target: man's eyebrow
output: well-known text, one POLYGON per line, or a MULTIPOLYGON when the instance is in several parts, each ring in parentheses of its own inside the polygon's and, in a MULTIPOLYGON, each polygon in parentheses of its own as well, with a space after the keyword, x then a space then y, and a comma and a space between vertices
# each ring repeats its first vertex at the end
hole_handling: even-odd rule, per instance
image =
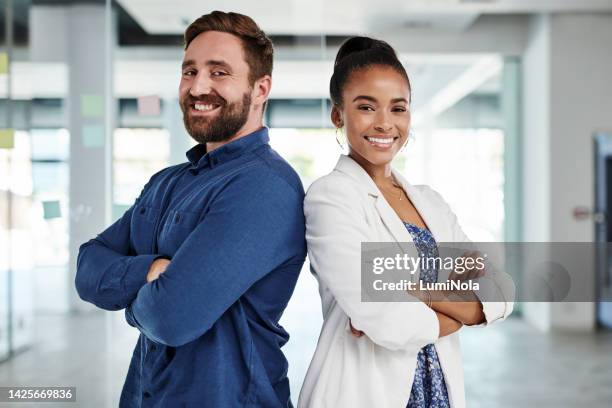
POLYGON ((225 69, 230 70, 231 68, 231 66, 226 62, 222 60, 208 60, 206 63, 206 65, 210 67, 212 66, 221 67, 225 69))
POLYGON ((182 65, 182 69, 184 69, 189 66, 194 65, 195 65, 195 61, 192 59, 188 60, 183 61, 182 65))
MULTIPOLYGON (((209 60, 207 61, 206 61, 205 65, 210 67, 213 66, 217 66, 222 67, 229 70, 231 67, 228 63, 222 60, 209 60)), ((189 66, 196 65, 196 61, 192 59, 187 60, 183 61, 182 66, 183 69, 189 66)))

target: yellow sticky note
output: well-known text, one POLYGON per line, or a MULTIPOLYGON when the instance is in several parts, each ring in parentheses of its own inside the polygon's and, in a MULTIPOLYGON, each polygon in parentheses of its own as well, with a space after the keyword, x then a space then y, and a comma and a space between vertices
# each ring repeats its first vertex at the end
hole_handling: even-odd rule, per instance
POLYGON ((103 116, 104 107, 103 100, 102 96, 97 94, 82 94, 81 97, 81 113, 83 117, 95 118, 99 118, 103 116))
POLYGON ((0 149, 13 149, 15 143, 14 132, 15 134, 14 129, 0 129, 0 149))
POLYGON ((8 72, 8 55, 5 53, 0 53, 0 75, 9 73, 8 72))
POLYGON ((84 147, 89 148, 94 148, 103 147, 105 142, 105 138, 104 129, 102 125, 95 125, 84 125, 82 128, 82 142, 84 147))

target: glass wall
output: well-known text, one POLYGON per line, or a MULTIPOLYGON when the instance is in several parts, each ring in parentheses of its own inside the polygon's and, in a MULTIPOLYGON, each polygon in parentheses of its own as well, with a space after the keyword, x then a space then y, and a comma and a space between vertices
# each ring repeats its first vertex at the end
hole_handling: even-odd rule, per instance
POLYGON ((17 2, 6 0, 0 2, 0 360, 7 358, 15 352, 24 349, 30 344, 32 323, 32 277, 34 262, 32 255, 34 249, 33 240, 34 233, 32 212, 36 206, 33 196, 32 140, 29 131, 28 111, 32 97, 28 92, 16 85, 26 74, 26 65, 23 61, 28 38, 27 29, 24 25, 23 18, 29 7, 29 1, 17 2))

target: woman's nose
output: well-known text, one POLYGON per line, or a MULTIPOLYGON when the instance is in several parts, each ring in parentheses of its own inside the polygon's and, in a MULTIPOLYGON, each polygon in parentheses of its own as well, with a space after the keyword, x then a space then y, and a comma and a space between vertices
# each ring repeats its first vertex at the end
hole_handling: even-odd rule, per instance
POLYGON ((375 127, 376 131, 383 132, 388 132, 391 130, 393 126, 387 112, 380 110, 382 111, 378 111, 375 120, 374 129, 375 127))

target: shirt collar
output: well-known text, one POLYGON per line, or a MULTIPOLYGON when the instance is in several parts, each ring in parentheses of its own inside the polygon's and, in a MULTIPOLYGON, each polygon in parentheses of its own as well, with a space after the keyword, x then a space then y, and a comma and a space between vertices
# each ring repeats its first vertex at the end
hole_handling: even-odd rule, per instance
POLYGON ((262 128, 245 136, 241 137, 222 146, 208 153, 206 150, 206 144, 198 144, 186 152, 186 155, 194 170, 198 170, 208 166, 212 168, 218 165, 231 160, 245 153, 256 149, 256 148, 269 142, 268 130, 267 126, 262 128))

